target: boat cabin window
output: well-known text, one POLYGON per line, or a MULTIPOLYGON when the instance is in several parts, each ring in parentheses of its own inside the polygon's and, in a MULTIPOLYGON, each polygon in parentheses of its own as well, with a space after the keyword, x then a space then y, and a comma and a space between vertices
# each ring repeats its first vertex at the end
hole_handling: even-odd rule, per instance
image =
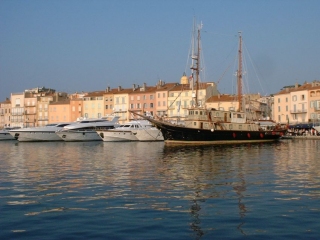
POLYGON ((244 118, 244 114, 238 113, 233 113, 233 118, 244 118))

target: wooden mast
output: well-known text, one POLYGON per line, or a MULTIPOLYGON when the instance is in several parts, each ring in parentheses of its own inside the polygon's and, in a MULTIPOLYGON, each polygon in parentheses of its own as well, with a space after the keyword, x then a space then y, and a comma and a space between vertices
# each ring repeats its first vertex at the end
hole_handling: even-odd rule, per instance
POLYGON ((200 60, 200 34, 201 26, 198 27, 197 36, 197 52, 196 56, 191 57, 196 61, 195 65, 192 65, 191 68, 193 70, 195 70, 196 84, 196 91, 194 101, 195 99, 195 106, 198 107, 198 96, 199 82, 199 78, 200 60))
POLYGON ((243 111, 243 107, 242 92, 242 39, 241 32, 239 32, 239 42, 238 59, 238 64, 237 79, 238 95, 239 107, 239 111, 243 111))

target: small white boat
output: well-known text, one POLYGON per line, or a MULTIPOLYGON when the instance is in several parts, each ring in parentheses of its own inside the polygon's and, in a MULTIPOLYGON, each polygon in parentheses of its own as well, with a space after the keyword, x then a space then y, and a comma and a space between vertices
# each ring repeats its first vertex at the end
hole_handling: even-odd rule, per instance
POLYGON ((20 129, 20 127, 7 127, 0 130, 0 140, 15 140, 15 138, 11 135, 9 131, 15 129, 20 129))
POLYGON ((70 122, 68 123, 63 123, 47 124, 46 126, 38 127, 32 127, 16 129, 10 130, 9 132, 13 138, 21 142, 30 142, 51 141, 61 141, 61 139, 57 136, 55 132, 60 129, 61 129, 67 125, 71 124, 70 122))
POLYGON ((118 127, 114 129, 106 130, 98 130, 97 132, 103 141, 108 142, 113 142, 134 141, 153 141, 158 138, 157 135, 158 135, 160 131, 153 127, 151 123, 149 121, 143 120, 134 120, 136 121, 131 121, 118 127), (147 131, 151 130, 149 133, 147 131))
POLYGON ((107 116, 102 118, 94 119, 87 119, 79 121, 76 123, 68 125, 56 132, 56 134, 61 140, 69 142, 72 141, 76 142, 79 141, 101 141, 101 139, 98 134, 96 130, 108 129, 112 129, 120 125, 118 123, 119 116, 107 116))

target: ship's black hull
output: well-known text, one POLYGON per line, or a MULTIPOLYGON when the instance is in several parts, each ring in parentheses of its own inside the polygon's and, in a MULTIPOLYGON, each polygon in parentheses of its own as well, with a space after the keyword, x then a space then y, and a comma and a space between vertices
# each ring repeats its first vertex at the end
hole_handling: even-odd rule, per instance
POLYGON ((179 126, 164 122, 152 119, 148 119, 160 129, 164 137, 165 142, 175 144, 173 143, 181 144, 179 143, 188 144, 228 144, 252 142, 266 142, 279 140, 281 136, 285 134, 286 130, 285 129, 270 131, 244 131, 224 130, 220 130, 200 129, 190 128, 182 126, 179 126))

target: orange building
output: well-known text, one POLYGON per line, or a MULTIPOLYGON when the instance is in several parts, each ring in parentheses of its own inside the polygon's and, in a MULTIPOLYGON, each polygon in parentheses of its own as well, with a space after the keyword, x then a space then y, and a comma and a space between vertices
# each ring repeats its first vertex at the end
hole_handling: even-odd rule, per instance
POLYGON ((49 113, 48 120, 49 118, 49 123, 70 122, 71 122, 71 113, 70 100, 69 99, 65 100, 56 102, 51 102, 49 105, 49 113))

